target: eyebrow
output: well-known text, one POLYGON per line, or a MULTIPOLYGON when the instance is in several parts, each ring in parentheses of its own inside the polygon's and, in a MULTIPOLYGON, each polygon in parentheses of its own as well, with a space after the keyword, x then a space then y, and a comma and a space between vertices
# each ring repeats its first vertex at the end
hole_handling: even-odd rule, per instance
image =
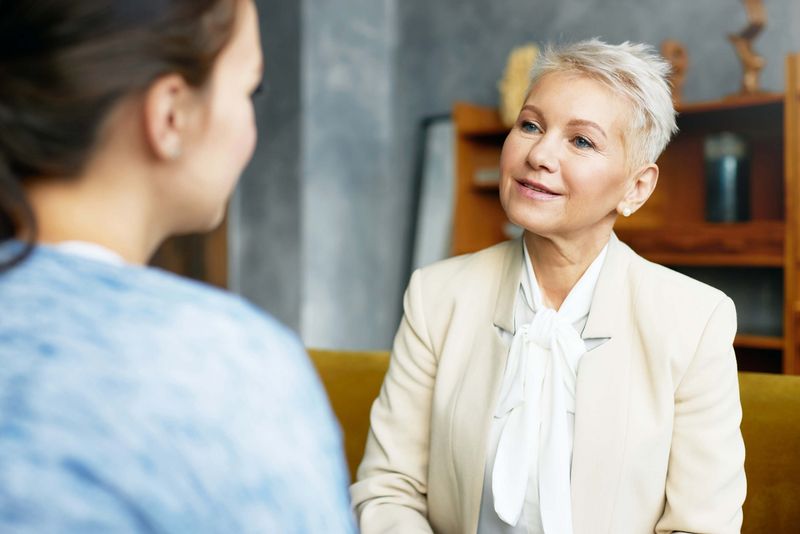
MULTIPOLYGON (((581 119, 572 119, 568 122, 568 126, 580 126, 593 128, 605 138, 607 138, 607 135, 603 128, 593 121, 581 119)), ((540 116, 544 115, 539 108, 531 104, 526 104, 522 108, 533 112, 540 116)))

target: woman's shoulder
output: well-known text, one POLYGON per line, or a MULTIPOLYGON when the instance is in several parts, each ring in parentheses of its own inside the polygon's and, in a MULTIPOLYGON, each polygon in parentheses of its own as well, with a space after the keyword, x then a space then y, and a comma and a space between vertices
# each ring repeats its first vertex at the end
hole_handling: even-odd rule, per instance
POLYGON ((519 240, 512 240, 499 243, 479 251, 452 257, 424 267, 419 270, 422 278, 438 286, 447 281, 460 283, 474 279, 486 279, 487 275, 498 276, 508 260, 516 254, 521 254, 521 244, 519 240))
POLYGON ((155 268, 113 264, 64 253, 44 247, 38 247, 29 258, 0 277, 0 294, 5 302, 15 302, 14 307, 31 311, 17 317, 37 317, 36 321, 48 321, 69 331, 70 325, 82 321, 96 326, 96 337, 105 339, 130 337, 136 340, 144 331, 149 339, 157 338, 159 331, 174 339, 204 337, 217 340, 220 344, 240 339, 256 338, 295 344, 294 335, 276 320, 238 296, 226 291, 155 268))
POLYGON ((637 307, 651 307, 658 310, 658 314, 664 319, 673 320, 677 323, 688 321, 696 322, 698 318, 708 318, 721 307, 728 308, 735 314, 735 307, 732 300, 721 290, 670 268, 653 262, 633 253, 633 259, 631 263, 632 277, 635 287, 637 307))
POLYGON ((297 351, 302 349, 296 335, 286 326, 239 295, 226 290, 155 268, 145 268, 133 273, 129 281, 131 285, 130 312, 149 315, 148 308, 152 305, 164 306, 164 323, 170 324, 172 331, 194 339, 205 338, 211 343, 221 346, 237 347, 243 351, 263 352, 267 348, 297 351))
POLYGON ((257 338, 266 336, 271 339, 280 339, 283 343, 298 344, 296 337, 290 329, 243 297, 226 290, 155 268, 147 268, 141 275, 139 290, 145 297, 165 303, 179 319, 200 324, 207 324, 209 328, 232 338, 257 338))
POLYGON ((645 287, 662 294, 669 295, 675 298, 692 301, 708 301, 717 303, 726 298, 725 293, 714 287, 668 267, 652 262, 637 255, 634 263, 640 270, 645 287))
POLYGON ((482 320, 491 313, 503 280, 509 277, 510 266, 517 260, 521 263, 522 249, 520 240, 501 243, 477 252, 454 257, 433 264, 413 272, 406 294, 404 306, 407 313, 422 313, 428 323, 431 332, 442 332, 448 330, 448 325, 457 316, 471 323, 482 320), (458 313, 459 309, 466 313, 458 313))
MULTIPOLYGON (((317 389, 317 381, 300 340, 290 329, 238 296, 155 268, 112 264, 48 250, 38 250, 26 261, 0 276, 0 301, 8 304, 8 320, 0 321, 0 352, 7 348, 12 354, 48 356, 37 361, 38 373, 64 374, 71 369, 81 370, 60 381, 65 388, 79 389, 96 377, 116 377, 110 383, 133 383, 170 392, 184 386, 190 391, 201 391, 211 384, 229 380, 232 387, 249 387, 269 393, 275 398, 292 398, 291 388, 317 389)), ((29 372, 22 357, 6 362, 20 373, 29 372)))

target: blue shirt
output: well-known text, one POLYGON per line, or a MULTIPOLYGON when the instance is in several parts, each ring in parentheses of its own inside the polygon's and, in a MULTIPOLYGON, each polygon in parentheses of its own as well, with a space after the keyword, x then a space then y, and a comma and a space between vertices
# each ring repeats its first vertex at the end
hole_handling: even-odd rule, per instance
MULTIPOLYGON (((237 297, 155 269, 105 263, 38 246, 30 259, 0 276, 0 533, 98 532, 354 533, 347 491, 347 474, 339 431, 322 388, 300 343, 290 331, 237 297)), ((5 244, 0 250, 7 255, 14 245, 5 244)))

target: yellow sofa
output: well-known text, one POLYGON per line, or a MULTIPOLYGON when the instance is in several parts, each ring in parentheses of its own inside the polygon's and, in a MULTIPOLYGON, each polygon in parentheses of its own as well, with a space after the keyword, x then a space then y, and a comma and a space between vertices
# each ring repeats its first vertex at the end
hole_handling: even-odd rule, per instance
MULTIPOLYGON (((743 415, 742 430, 747 451, 746 460, 746 472, 748 480, 748 495, 744 507, 743 534, 775 534, 800 532, 800 376, 789 376, 752 373, 739 373, 743 415)), ((369 413, 372 402, 379 392, 389 361, 389 352, 355 352, 310 350, 310 354, 326 388, 334 411, 339 419, 344 434, 346 454, 352 478, 363 455, 369 424, 369 413)))
POLYGON ((369 414, 372 403, 378 394, 388 367, 389 352, 356 352, 309 350, 311 358, 319 373, 327 392, 334 412, 343 430, 345 451, 350 471, 351 480, 355 480, 355 472, 363 456, 369 425, 369 414))
POLYGON ((745 468, 748 481, 748 493, 744 508, 744 523, 742 532, 746 534, 800 533, 800 376, 775 375, 756 373, 740 373, 739 377, 743 414, 742 429, 746 450, 745 468))

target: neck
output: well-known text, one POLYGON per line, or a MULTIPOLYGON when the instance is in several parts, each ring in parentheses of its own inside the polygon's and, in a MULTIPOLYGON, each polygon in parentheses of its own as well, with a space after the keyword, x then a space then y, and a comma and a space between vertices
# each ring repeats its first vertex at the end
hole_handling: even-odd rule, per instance
POLYGON ((610 239, 610 230, 592 235, 586 235, 570 239, 545 237, 528 232, 524 233, 524 238, 536 277, 539 286, 546 305, 558 310, 573 288, 610 239))
POLYGON ((125 185, 136 181, 105 180, 84 176, 73 179, 48 178, 32 181, 26 188, 26 193, 34 212, 38 228, 37 240, 42 243, 53 244, 66 241, 84 241, 98 244, 118 253, 126 262, 145 265, 166 234, 153 225, 143 193, 125 185))

